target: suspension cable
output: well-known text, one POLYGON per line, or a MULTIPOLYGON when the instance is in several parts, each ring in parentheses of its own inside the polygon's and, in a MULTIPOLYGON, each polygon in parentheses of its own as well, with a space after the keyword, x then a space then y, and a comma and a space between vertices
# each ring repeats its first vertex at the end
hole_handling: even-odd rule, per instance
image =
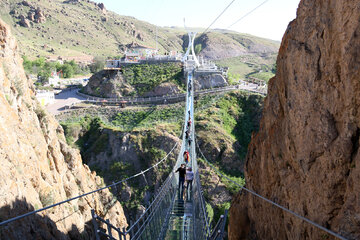
POLYGON ((336 233, 316 223, 309 219, 302 216, 287 208, 282 206, 283 205, 278 204, 271 200, 266 198, 255 192, 243 186, 242 186, 228 177, 224 175, 207 160, 200 148, 197 141, 195 139, 198 149, 200 153, 204 159, 209 165, 212 169, 213 169, 222 177, 233 183, 241 188, 241 190, 244 190, 257 197, 279 208, 308 223, 332 235, 333 236, 338 238, 342 240, 348 240, 337 233, 336 233))
POLYGON ((222 14, 236 1, 234 0, 231 2, 230 1, 230 5, 229 3, 226 8, 216 17, 213 21, 206 29, 202 34, 206 33, 211 26, 222 16, 222 14))
POLYGON ((129 180, 137 177, 142 175, 147 172, 156 167, 167 159, 168 157, 174 150, 179 143, 179 141, 176 141, 175 145, 173 147, 168 153, 165 157, 155 164, 143 171, 138 172, 138 173, 120 181, 114 183, 110 185, 94 190, 78 196, 59 202, 40 209, 21 215, 11 218, 0 223, 0 226, 7 224, 14 221, 19 220, 23 218, 43 211, 63 204, 86 196, 100 191, 106 189, 117 186, 118 185, 129 180))
POLYGON ((259 5, 247 13, 241 17, 239 19, 229 26, 228 25, 228 29, 239 22, 240 21, 249 15, 264 4, 268 1, 270 0, 266 0, 259 5))

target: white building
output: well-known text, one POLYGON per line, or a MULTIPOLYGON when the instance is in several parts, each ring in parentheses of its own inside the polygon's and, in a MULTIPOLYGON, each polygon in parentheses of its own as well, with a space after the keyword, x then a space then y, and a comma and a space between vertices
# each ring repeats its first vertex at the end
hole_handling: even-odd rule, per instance
POLYGON ((55 97, 54 92, 47 91, 43 90, 39 90, 41 91, 37 91, 36 96, 36 97, 42 106, 45 106, 49 104, 53 104, 55 101, 55 97))
POLYGON ((49 77, 49 85, 55 87, 59 87, 60 85, 60 78, 57 72, 52 72, 51 77, 49 77))

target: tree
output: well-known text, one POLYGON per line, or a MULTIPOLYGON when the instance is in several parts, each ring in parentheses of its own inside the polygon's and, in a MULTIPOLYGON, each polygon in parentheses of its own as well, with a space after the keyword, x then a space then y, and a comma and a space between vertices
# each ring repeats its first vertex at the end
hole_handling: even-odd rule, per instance
POLYGON ((278 64, 274 63, 271 70, 272 72, 272 73, 276 74, 277 70, 277 65, 278 64))
POLYGON ((202 44, 200 43, 196 45, 195 46, 195 50, 194 48, 195 51, 196 56, 197 55, 201 52, 202 48, 202 44))
POLYGON ((94 73, 98 72, 104 69, 105 63, 105 59, 102 57, 96 57, 95 56, 94 61, 90 66, 90 70, 93 74, 94 73))
POLYGON ((51 75, 51 72, 46 70, 42 70, 40 71, 39 71, 38 75, 37 75, 43 85, 44 83, 45 85, 46 81, 47 83, 51 75))
POLYGON ((62 67, 62 71, 64 76, 64 78, 71 78, 74 74, 74 70, 71 64, 68 63, 64 63, 62 67))

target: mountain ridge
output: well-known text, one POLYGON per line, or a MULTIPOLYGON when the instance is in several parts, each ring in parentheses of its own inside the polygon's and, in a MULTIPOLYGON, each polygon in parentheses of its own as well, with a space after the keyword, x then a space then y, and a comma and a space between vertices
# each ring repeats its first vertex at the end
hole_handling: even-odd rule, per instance
MULTIPOLYGON (((133 41, 146 46, 155 47, 157 46, 162 53, 174 50, 181 52, 187 47, 187 35, 183 28, 159 27, 132 17, 119 15, 106 9, 105 5, 86 0, 64 1, 59 0, 39 1, 4 0, 0 4, 0 16, 11 26, 19 42, 23 54, 31 57, 55 55, 62 56, 83 56, 81 55, 102 56, 106 57, 122 55, 125 49, 125 45, 133 41), (40 10, 41 20, 38 20, 38 9, 40 10), (24 28, 21 24, 29 26, 24 28), (158 42, 156 45, 156 38, 158 42)), ((203 34, 206 36, 210 35, 223 35, 219 39, 232 39, 230 35, 233 34, 237 35, 249 42, 253 42, 256 45, 260 42, 259 39, 263 39, 263 46, 270 52, 276 53, 279 46, 278 42, 257 37, 246 34, 235 33, 231 31, 217 30, 212 33, 203 34)), ((209 58, 213 56, 208 54, 202 55, 209 58)), ((219 45, 214 37, 215 45, 219 45)), ((207 44, 202 48, 206 50, 207 44)), ((242 48, 239 44, 238 48, 242 48)))

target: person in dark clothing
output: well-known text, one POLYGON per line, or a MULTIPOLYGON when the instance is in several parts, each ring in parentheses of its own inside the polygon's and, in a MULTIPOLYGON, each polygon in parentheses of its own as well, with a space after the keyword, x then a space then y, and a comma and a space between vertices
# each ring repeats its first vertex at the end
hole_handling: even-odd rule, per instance
POLYGON ((187 123, 188 128, 190 128, 192 121, 191 122, 191 117, 189 117, 189 119, 187 123))
POLYGON ((185 133, 185 138, 188 139, 189 137, 189 131, 188 129, 185 133))
POLYGON ((180 196, 181 194, 181 197, 184 189, 184 184, 186 172, 186 166, 185 164, 181 164, 181 166, 175 171, 176 172, 174 173, 179 172, 179 185, 178 187, 181 192, 180 196), (181 187, 181 191, 180 189, 181 187))
POLYGON ((191 145, 192 140, 190 136, 188 140, 189 148, 191 145))

